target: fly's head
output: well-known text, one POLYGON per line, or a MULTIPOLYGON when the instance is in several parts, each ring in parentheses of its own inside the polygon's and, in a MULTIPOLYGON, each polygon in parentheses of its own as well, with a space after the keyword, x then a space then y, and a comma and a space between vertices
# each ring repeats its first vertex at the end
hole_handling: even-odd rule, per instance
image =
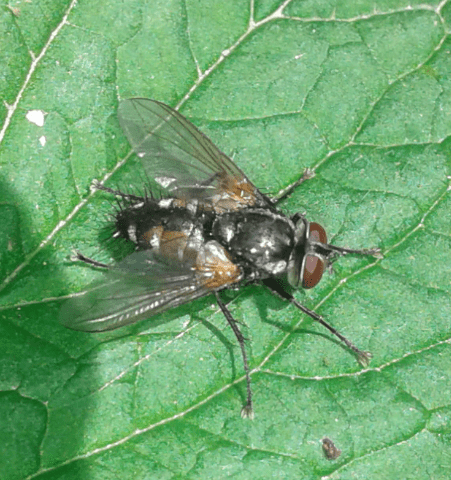
POLYGON ((321 279, 324 272, 325 268, 329 266, 334 257, 350 254, 354 254, 382 258, 379 248, 363 249, 350 249, 337 246, 327 243, 327 236, 323 227, 317 223, 308 221, 302 214, 295 214, 291 219, 295 226, 294 241, 295 245, 289 259, 287 270, 288 281, 292 287, 297 288, 301 287, 307 289, 315 287, 321 279))
POLYGON ((288 281, 292 287, 297 288, 301 287, 305 289, 309 289, 314 287, 318 284, 322 277, 324 270, 328 263, 329 258, 333 253, 327 243, 327 236, 323 227, 317 223, 307 221, 305 217, 297 213, 291 218, 295 225, 295 245, 289 259, 287 270, 288 281))

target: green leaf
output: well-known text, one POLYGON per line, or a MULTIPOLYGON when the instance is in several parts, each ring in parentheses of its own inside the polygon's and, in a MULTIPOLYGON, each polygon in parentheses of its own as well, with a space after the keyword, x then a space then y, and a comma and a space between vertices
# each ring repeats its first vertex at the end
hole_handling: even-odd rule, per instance
POLYGON ((363 479, 450 478, 451 406, 450 292, 451 288, 451 159, 451 3, 404 0, 345 2, 308 0, 244 2, 240 1, 64 2, 59 1, 5 3, 1 12, 0 126, 0 476, 5 479, 156 478, 359 478, 363 479), (312 320, 256 285, 223 294, 233 315, 243 324, 252 374, 256 420, 242 420, 239 413, 245 397, 242 360, 236 341, 212 298, 206 298, 129 327, 103 334, 72 332, 58 324, 58 310, 66 297, 84 289, 102 274, 69 258, 73 247, 101 261, 116 261, 114 246, 101 235, 114 201, 106 193, 89 190, 93 179, 105 180, 109 186, 140 192, 145 184, 116 119, 119 98, 151 97, 177 107, 228 153, 264 193, 276 194, 301 178, 307 166, 317 174, 280 205, 285 213, 307 212, 307 217, 324 225, 332 243, 350 247, 381 247, 384 258, 342 258, 315 289, 295 294, 302 303, 315 310, 361 348, 374 354, 369 368, 360 368, 352 354, 312 320), (325 459, 320 441, 327 435, 343 453, 334 461, 325 459), (32 113, 44 112, 43 125, 33 122, 32 113))

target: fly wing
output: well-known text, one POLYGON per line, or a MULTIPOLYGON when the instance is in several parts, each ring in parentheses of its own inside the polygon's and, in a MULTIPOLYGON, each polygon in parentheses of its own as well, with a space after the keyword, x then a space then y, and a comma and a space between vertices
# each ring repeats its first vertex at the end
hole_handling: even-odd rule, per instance
POLYGON ((60 322, 71 329, 89 332, 96 332, 112 330, 138 321, 205 295, 211 292, 199 279, 192 267, 171 260, 154 254, 151 250, 133 253, 117 265, 108 269, 104 280, 84 294, 72 298, 63 305, 60 314, 60 322))
POLYGON ((136 98, 123 101, 119 104, 118 115, 120 124, 135 152, 142 162, 148 177, 153 179, 168 192, 168 194, 185 202, 196 198, 204 208, 221 212, 240 209, 249 206, 268 206, 269 202, 249 180, 239 168, 188 120, 179 113, 163 103, 153 100, 141 98, 136 98))
POLYGON ((82 295, 71 298, 63 306, 60 313, 60 322, 68 328, 89 332, 97 332, 111 330, 130 324, 216 291, 237 283, 243 278, 241 268, 233 262, 224 248, 214 240, 203 245, 197 257, 185 262, 157 254, 150 250, 133 253, 117 265, 108 269, 104 281, 82 295))

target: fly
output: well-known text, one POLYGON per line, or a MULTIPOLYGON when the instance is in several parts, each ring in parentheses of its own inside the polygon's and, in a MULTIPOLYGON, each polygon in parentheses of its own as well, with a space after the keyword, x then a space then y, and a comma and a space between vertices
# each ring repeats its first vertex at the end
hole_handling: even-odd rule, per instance
POLYGON ((250 374, 244 339, 238 324, 221 298, 221 291, 252 283, 263 284, 274 294, 286 300, 324 326, 354 352, 361 364, 367 365, 372 355, 359 349, 316 313, 299 303, 280 283, 279 279, 286 278, 291 287, 308 289, 318 284, 325 269, 334 258, 348 254, 379 255, 379 249, 354 250, 328 244, 325 229, 298 213, 289 217, 278 210, 276 201, 261 193, 236 165, 190 122, 179 113, 168 106, 155 100, 136 98, 121 102, 118 111, 120 125, 141 162, 147 177, 154 180, 158 186, 159 195, 131 195, 96 184, 96 188, 119 197, 121 206, 115 218, 115 236, 135 245, 135 251, 120 262, 111 266, 96 261, 77 252, 76 259, 105 270, 105 281, 82 295, 70 299, 61 310, 61 323, 72 329, 89 332, 99 332, 119 328, 209 294, 213 295, 237 339, 242 353, 247 389, 247 400, 241 411, 242 418, 254 416, 250 374))

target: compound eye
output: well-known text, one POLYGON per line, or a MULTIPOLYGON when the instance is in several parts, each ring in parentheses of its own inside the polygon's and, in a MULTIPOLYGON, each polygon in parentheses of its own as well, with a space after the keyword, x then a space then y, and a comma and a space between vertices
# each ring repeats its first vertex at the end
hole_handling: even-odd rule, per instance
POLYGON ((310 240, 322 243, 327 244, 327 236, 325 230, 322 226, 317 223, 312 222, 309 226, 309 238, 310 240))
POLYGON ((316 256, 312 255, 307 255, 304 260, 303 276, 302 281, 302 287, 305 289, 309 289, 314 287, 318 284, 322 277, 324 270, 324 264, 323 260, 316 256))

